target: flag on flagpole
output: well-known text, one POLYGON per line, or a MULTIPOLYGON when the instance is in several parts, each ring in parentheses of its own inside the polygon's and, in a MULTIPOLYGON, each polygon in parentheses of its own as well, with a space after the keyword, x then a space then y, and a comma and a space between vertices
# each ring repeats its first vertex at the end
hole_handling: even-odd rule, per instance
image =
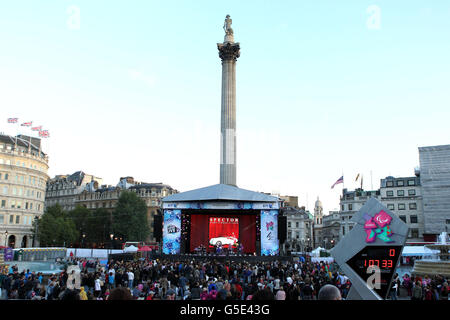
POLYGON ((26 127, 32 126, 32 121, 28 122, 25 122, 20 125, 22 126, 28 126, 26 127))
POLYGON ((31 130, 34 131, 41 131, 42 130, 42 126, 37 126, 39 127, 32 127, 31 130))
POLYGON ((343 176, 342 176, 330 187, 333 189, 335 185, 342 183, 343 183, 343 176))
POLYGON ((49 137, 49 133, 48 130, 40 130, 39 132, 39 136, 42 138, 47 138, 49 137))
POLYGON ((8 118, 8 123, 17 123, 18 122, 18 118, 8 118))

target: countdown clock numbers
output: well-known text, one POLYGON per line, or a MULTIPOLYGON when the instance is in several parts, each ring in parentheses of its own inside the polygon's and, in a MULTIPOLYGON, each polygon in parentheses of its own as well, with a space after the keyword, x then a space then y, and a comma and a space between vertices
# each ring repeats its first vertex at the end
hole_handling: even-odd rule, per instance
POLYGON ((365 283, 372 276, 373 272, 369 272, 372 266, 377 266, 380 271, 380 277, 379 288, 374 288, 378 295, 384 299, 386 299, 391 281, 402 250, 402 246, 367 246, 346 262, 365 283))

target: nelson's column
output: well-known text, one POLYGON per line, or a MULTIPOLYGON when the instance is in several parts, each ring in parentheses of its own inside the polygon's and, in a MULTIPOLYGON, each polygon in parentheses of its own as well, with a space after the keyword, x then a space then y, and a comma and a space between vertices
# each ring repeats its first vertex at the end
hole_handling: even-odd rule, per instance
POLYGON ((224 24, 225 35, 223 43, 218 43, 219 56, 222 61, 222 87, 221 110, 221 134, 220 169, 220 183, 230 185, 237 186, 236 183, 236 61, 240 54, 240 44, 234 42, 234 35, 231 27, 232 21, 227 14, 224 24))

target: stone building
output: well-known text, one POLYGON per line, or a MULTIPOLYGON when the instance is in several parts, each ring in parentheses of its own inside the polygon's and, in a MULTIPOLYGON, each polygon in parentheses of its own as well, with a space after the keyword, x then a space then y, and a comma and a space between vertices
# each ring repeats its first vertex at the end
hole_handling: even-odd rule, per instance
POLYGON ((380 186, 381 202, 390 210, 397 214, 401 220, 407 224, 409 229, 409 232, 407 240, 409 242, 423 242, 424 225, 423 204, 421 183, 421 179, 419 171, 416 171, 416 176, 406 177, 398 177, 396 178, 391 176, 381 179, 380 186))
POLYGON ((48 177, 48 156, 41 151, 41 139, 22 135, 16 137, 0 134, 0 240, 0 245, 4 246, 7 245, 13 248, 38 246, 38 240, 33 238, 33 221, 41 216, 44 211, 45 190, 48 177))
POLYGON ((359 211, 369 198, 373 197, 381 201, 380 190, 376 190, 366 191, 360 188, 350 191, 344 188, 340 199, 340 222, 341 226, 339 232, 339 239, 341 239, 354 227, 354 223, 350 221, 354 214, 359 211))
POLYGON ((137 195, 147 203, 147 218, 150 230, 150 237, 145 241, 153 242, 155 241, 153 228, 154 216, 160 212, 162 198, 178 192, 170 186, 160 183, 146 183, 134 181, 133 177, 123 177, 116 186, 108 186, 104 185, 95 190, 85 190, 78 194, 75 201, 75 205, 80 205, 90 209, 103 208, 110 212, 114 210, 121 193, 125 190, 136 192, 137 195))
POLYGON ((315 203, 314 212, 313 231, 313 235, 312 239, 313 241, 312 246, 315 248, 321 245, 323 241, 322 229, 323 227, 323 207, 322 203, 319 199, 319 197, 317 197, 317 199, 315 203))
POLYGON ((58 175, 47 181, 45 201, 45 207, 54 206, 52 205, 59 204, 63 210, 69 211, 75 209, 75 202, 77 195, 86 190, 96 190, 102 183, 102 179, 85 173, 82 171, 78 171, 70 175, 58 175))
POLYGON ((283 247, 285 252, 287 251, 296 252, 302 252, 306 251, 311 244, 312 234, 312 229, 313 221, 312 216, 309 212, 305 210, 305 207, 291 206, 286 206, 286 202, 285 204, 281 209, 282 214, 286 216, 287 224, 287 235, 286 240, 283 247))
POLYGON ((427 241, 437 241, 437 235, 445 231, 450 232, 450 145, 442 145, 438 146, 419 147, 420 171, 423 201, 424 204, 423 209, 424 218, 423 222, 424 226, 424 239, 427 241))
POLYGON ((341 220, 341 216, 339 211, 330 211, 328 215, 324 215, 323 217, 321 233, 321 242, 317 243, 316 246, 320 246, 326 249, 330 249, 340 240, 341 220))
POLYGON ((353 191, 344 189, 340 201, 340 223, 341 225, 339 234, 340 238, 344 237, 354 226, 354 222, 350 221, 354 214, 359 211, 366 201, 372 197, 378 200, 407 224, 409 228, 408 242, 419 242, 423 241, 424 222, 423 213, 423 206, 420 173, 416 170, 416 176, 408 177, 397 177, 389 176, 380 180, 380 189, 376 190, 366 191, 360 188, 353 191))

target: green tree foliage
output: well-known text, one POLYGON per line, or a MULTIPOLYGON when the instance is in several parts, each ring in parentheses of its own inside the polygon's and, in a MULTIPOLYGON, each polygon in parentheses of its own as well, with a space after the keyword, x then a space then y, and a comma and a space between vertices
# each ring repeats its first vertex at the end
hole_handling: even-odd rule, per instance
POLYGON ((123 191, 120 196, 116 207, 112 216, 113 231, 116 237, 123 237, 123 241, 144 241, 149 235, 149 229, 147 217, 147 207, 145 201, 139 198, 135 192, 129 191, 123 191))
POLYGON ((37 222, 37 235, 41 246, 68 246, 72 243, 75 242, 78 237, 78 232, 74 223, 68 213, 63 210, 59 204, 47 208, 45 212, 37 222))
POLYGON ((79 236, 77 242, 80 244, 84 242, 84 246, 89 246, 93 243, 105 243, 110 241, 109 235, 112 230, 111 227, 111 213, 104 208, 100 208, 93 210, 88 209, 82 206, 78 206, 69 212, 70 217, 74 221, 76 228, 79 232, 79 236), (85 237, 83 241, 83 233, 85 237))

